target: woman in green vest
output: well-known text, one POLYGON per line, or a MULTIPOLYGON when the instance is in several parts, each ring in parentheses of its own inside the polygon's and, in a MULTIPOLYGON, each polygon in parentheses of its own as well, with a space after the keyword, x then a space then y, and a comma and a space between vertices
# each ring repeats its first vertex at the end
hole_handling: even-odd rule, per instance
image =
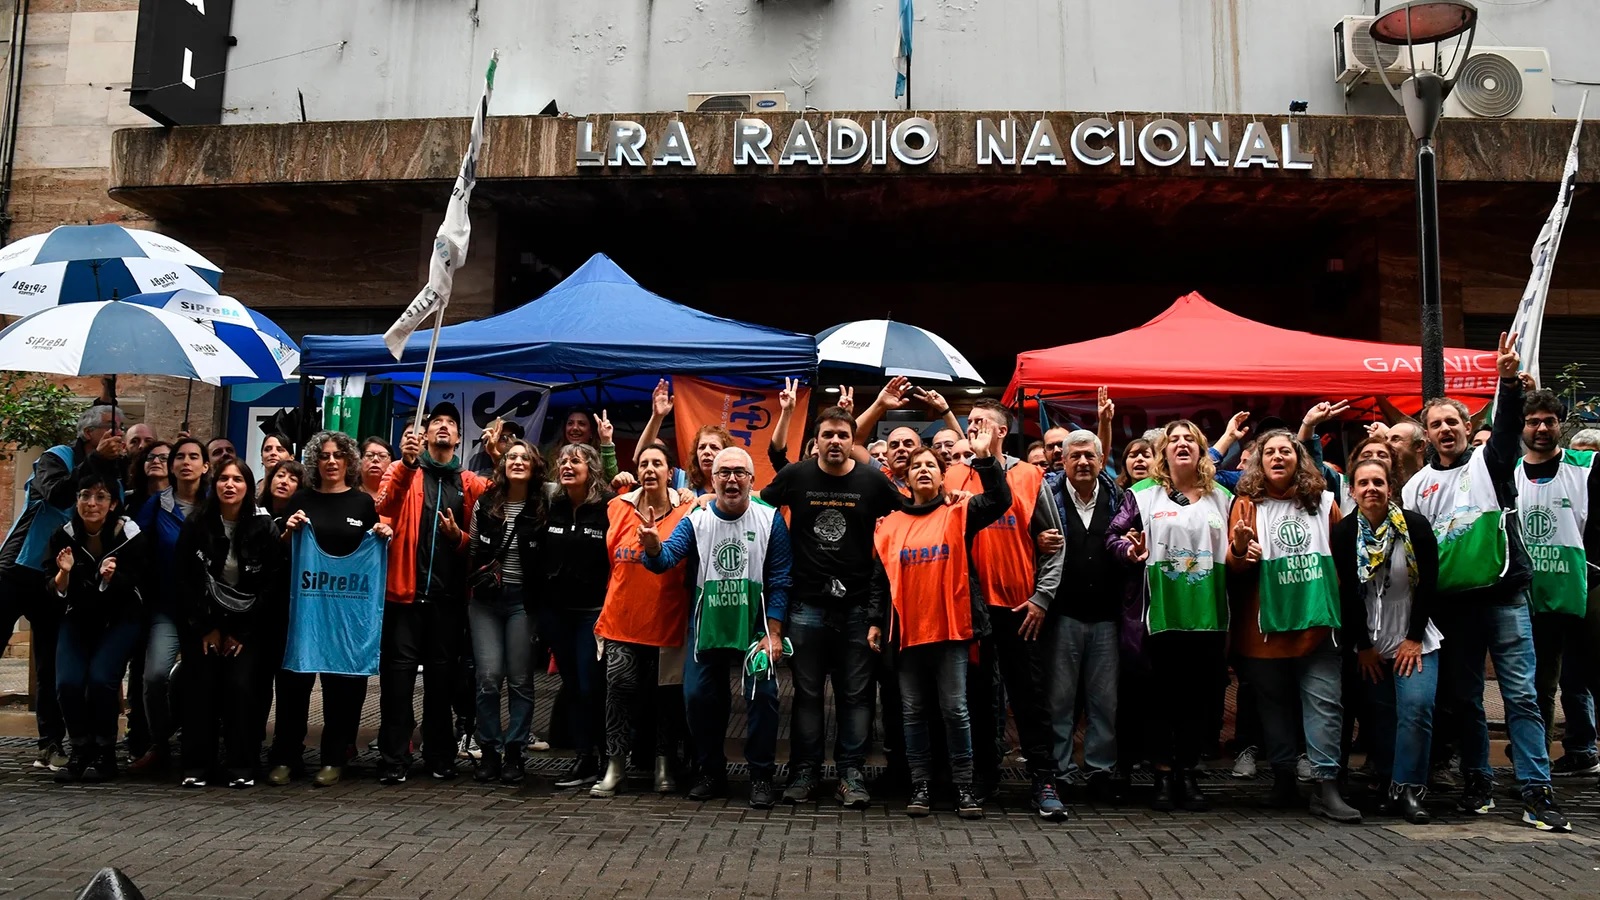
POLYGON ((1214 674, 1222 669, 1228 621, 1223 562, 1227 547, 1225 532, 1231 495, 1214 481, 1215 470, 1201 429, 1186 419, 1167 424, 1157 441, 1155 465, 1148 480, 1135 486, 1108 531, 1107 544, 1117 558, 1142 568, 1145 598, 1146 652, 1155 689, 1146 723, 1149 753, 1156 770, 1154 810, 1171 810, 1178 807, 1201 812, 1210 806, 1194 775, 1208 737, 1208 712, 1213 706, 1214 674))
POLYGON ((1238 576, 1231 591, 1234 647, 1245 678, 1257 690, 1258 708, 1274 775, 1274 785, 1268 804, 1280 808, 1300 805, 1295 766, 1302 739, 1319 787, 1310 800, 1313 813, 1341 822, 1360 822, 1360 813, 1343 800, 1338 784, 1342 718, 1342 665, 1333 634, 1340 624, 1338 584, 1330 549, 1330 533, 1341 517, 1336 500, 1304 448, 1287 429, 1263 433, 1238 483, 1238 496, 1230 515, 1227 568, 1238 576))

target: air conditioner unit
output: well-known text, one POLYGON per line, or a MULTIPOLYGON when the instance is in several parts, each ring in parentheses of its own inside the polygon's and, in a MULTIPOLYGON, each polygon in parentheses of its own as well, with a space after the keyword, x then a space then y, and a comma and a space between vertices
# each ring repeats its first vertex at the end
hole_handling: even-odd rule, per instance
POLYGON ((1380 85, 1384 83, 1382 72, 1387 72, 1389 83, 1396 84, 1413 74, 1412 59, 1416 61, 1418 67, 1433 67, 1438 45, 1426 44, 1417 45, 1414 51, 1404 47, 1378 43, 1372 39, 1369 29, 1376 16, 1344 16, 1334 28, 1335 70, 1336 82, 1348 88, 1364 84, 1380 85))
POLYGON ((1520 118, 1555 118, 1554 91, 1548 52, 1545 48, 1474 46, 1467 59, 1463 62, 1454 88, 1446 100, 1443 115, 1457 117, 1520 118))
POLYGON ((698 92, 689 94, 686 105, 687 112, 751 112, 784 111, 788 109, 785 92, 773 91, 723 92, 698 92))

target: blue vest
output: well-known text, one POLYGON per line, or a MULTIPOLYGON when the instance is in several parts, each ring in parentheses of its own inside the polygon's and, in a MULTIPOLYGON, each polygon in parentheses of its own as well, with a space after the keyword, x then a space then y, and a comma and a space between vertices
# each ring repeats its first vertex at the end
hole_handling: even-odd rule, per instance
MULTIPOLYGON (((33 482, 38 470, 38 460, 33 465, 33 472, 25 486, 25 492, 30 498, 24 510, 32 509, 33 513, 16 560, 18 565, 40 571, 44 570, 49 541, 55 532, 71 520, 74 507, 59 508, 42 499, 32 499, 33 482)), ((44 452, 56 454, 70 472, 73 467, 73 452, 71 446, 57 445, 44 452)), ((19 517, 12 530, 24 521, 24 517, 19 517)))
POLYGON ((320 548, 308 523, 293 536, 292 549, 289 627, 283 668, 298 672, 364 676, 377 675, 387 566, 387 543, 369 531, 355 551, 344 557, 330 556, 320 548))

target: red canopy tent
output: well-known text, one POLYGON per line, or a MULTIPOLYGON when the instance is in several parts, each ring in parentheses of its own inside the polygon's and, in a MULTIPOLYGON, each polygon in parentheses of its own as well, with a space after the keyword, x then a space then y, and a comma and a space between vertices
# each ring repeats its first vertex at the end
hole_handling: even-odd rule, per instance
MULTIPOLYGON (((1101 385, 1109 387, 1113 397, 1183 394, 1200 395, 1307 395, 1350 398, 1377 396, 1415 396, 1420 390, 1421 367, 1418 347, 1334 338, 1270 326, 1223 310, 1197 293, 1189 293, 1143 326, 1107 337, 1020 354, 1005 396, 1007 403, 1095 392, 1101 385)), ((1496 354, 1492 351, 1445 349, 1446 386, 1450 395, 1492 397, 1496 388, 1496 354)))

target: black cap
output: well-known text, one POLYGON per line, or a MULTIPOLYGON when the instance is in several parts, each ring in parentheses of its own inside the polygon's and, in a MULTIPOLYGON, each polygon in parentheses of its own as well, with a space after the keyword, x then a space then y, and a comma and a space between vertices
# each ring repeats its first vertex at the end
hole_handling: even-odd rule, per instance
POLYGON ((523 426, 517 422, 512 420, 503 420, 501 430, 501 435, 514 439, 521 439, 526 435, 523 426))
POLYGON ((434 420, 441 417, 446 417, 450 419, 460 428, 461 420, 459 409, 454 403, 447 401, 440 401, 428 413, 425 424, 431 425, 434 420))

